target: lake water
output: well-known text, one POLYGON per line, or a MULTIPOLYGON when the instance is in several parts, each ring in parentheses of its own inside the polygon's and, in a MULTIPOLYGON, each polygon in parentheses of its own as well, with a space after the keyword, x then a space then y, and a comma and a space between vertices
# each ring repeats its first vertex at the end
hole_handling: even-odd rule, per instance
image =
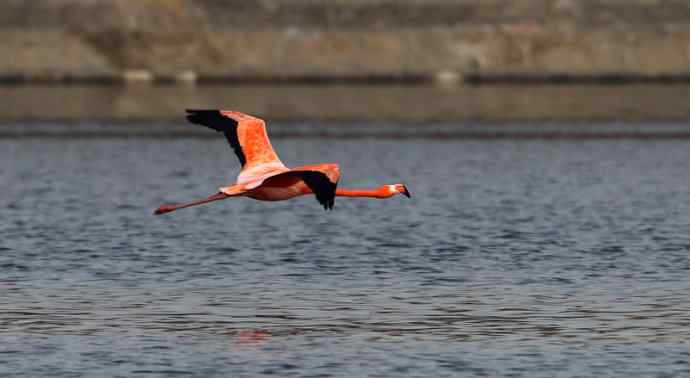
POLYGON ((229 376, 246 377, 266 375, 310 377, 343 376, 519 376, 532 377, 611 376, 668 377, 690 375, 690 168, 690 144, 686 141, 499 141, 282 138, 272 142, 286 164, 293 166, 316 162, 340 162, 343 188, 403 182, 411 189, 412 200, 399 196, 384 201, 338 198, 334 210, 326 213, 312 196, 275 204, 237 198, 156 217, 150 214, 160 203, 202 198, 235 178, 239 164, 222 139, 27 139, 0 139, 0 376, 229 376))

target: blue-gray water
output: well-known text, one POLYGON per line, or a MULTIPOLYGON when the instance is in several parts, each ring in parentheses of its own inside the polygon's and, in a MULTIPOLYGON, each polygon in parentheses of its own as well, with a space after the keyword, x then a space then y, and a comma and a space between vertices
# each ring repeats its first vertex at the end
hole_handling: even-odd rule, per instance
POLYGON ((276 204, 236 198, 155 218, 151 213, 160 203, 197 199, 235 178, 238 162, 222 140, 88 139, 0 139, 0 376, 260 376, 521 376, 530 377, 611 376, 685 376, 690 373, 690 257, 690 144, 685 141, 483 141, 278 139, 273 142, 286 165, 339 161, 343 188, 402 182, 409 186, 414 198, 396 197, 385 201, 338 198, 333 212, 325 212, 311 196, 276 204))

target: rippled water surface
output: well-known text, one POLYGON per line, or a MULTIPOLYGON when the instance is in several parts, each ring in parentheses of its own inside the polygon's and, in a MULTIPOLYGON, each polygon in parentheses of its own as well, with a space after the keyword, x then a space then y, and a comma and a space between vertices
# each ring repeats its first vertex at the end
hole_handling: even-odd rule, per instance
POLYGON ((485 141, 278 139, 273 144, 288 165, 333 161, 341 163, 343 188, 405 182, 414 198, 395 197, 385 201, 337 198, 334 212, 325 212, 311 196, 273 204, 238 198, 157 217, 150 214, 160 203, 204 197, 234 178, 239 164, 222 140, 52 139, 0 139, 0 373, 33 376, 250 376, 274 374, 280 376, 665 376, 690 374, 690 257, 690 146, 687 142, 603 141, 485 141))

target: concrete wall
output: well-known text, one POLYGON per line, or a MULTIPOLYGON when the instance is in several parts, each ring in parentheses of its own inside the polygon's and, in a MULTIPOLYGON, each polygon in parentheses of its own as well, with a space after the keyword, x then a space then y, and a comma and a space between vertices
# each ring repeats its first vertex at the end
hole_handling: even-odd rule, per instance
POLYGON ((202 76, 273 78, 310 77, 317 78, 386 76, 395 77, 434 77, 440 74, 519 75, 567 74, 572 75, 690 75, 690 0, 384 0, 196 0, 6 0, 0 3, 0 76, 35 78, 49 80, 65 77, 118 77, 128 70, 147 70, 156 75, 174 76, 189 71, 202 76))

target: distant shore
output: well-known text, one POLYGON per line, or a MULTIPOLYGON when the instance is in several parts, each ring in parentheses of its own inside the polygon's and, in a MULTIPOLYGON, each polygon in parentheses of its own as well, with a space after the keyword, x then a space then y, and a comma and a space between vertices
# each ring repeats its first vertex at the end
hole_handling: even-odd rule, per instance
POLYGON ((357 121, 362 120, 425 122, 434 121, 509 121, 654 120, 687 122, 690 117, 690 2, 682 0, 525 0, 511 3, 504 0, 268 0, 256 1, 234 0, 110 0, 34 0, 0 2, 0 122, 31 121, 152 121, 177 119, 185 107, 230 107, 279 120, 357 121))
POLYGON ((462 83, 599 83, 624 82, 687 83, 690 76, 690 2, 679 0, 525 0, 511 3, 504 0, 355 0, 351 1, 273 0, 256 1, 232 0, 144 0, 140 1, 34 0, 0 3, 0 84, 102 84, 139 81, 194 83, 364 83, 370 81, 389 84, 416 81, 462 83))

